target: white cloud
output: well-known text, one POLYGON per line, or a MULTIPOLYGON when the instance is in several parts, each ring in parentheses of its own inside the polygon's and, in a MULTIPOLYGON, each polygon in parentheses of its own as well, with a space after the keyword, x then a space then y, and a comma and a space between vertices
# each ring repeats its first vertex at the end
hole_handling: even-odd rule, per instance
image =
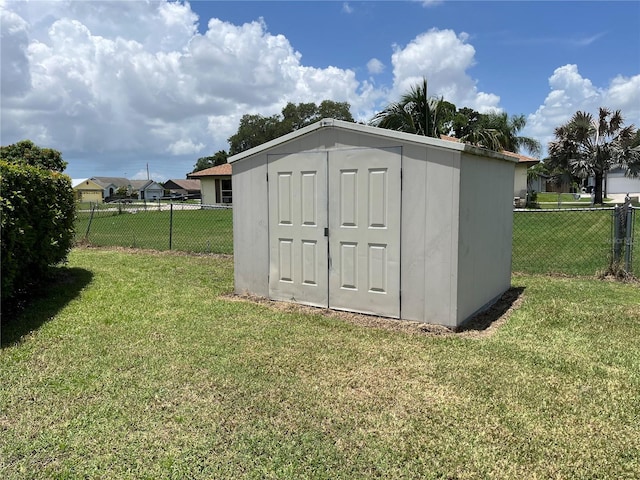
POLYGON ((128 175, 128 178, 132 180, 144 180, 151 179, 157 182, 164 182, 169 179, 163 172, 153 171, 145 169, 141 169, 132 175, 128 175))
POLYGON ((271 35, 262 19, 238 26, 214 18, 209 20, 204 35, 197 32, 198 17, 192 12, 188 3, 170 2, 72 2, 37 2, 37 8, 30 2, 13 2, 2 6, 2 142, 30 138, 38 143, 60 149, 63 153, 85 157, 97 152, 119 154, 125 152, 156 158, 169 154, 180 157, 227 148, 226 139, 234 132, 243 113, 274 114, 288 102, 357 99, 360 86, 353 71, 334 68, 319 69, 301 65, 300 56, 283 35, 271 35))
POLYGON ((2 75, 0 76, 2 92, 9 92, 14 96, 18 96, 25 93, 31 81, 30 77, 29 64, 26 52, 28 45, 28 25, 19 15, 0 7, 0 26, 2 33, 2 41, 0 42, 2 62, 2 75))
MULTIPOLYGON (((77 176, 114 175, 143 170, 146 162, 152 162, 157 176, 176 179, 176 173, 166 173, 156 165, 182 165, 184 173, 191 170, 197 158, 228 148, 227 139, 236 132, 240 118, 246 113, 268 115, 279 113, 287 102, 319 102, 326 99, 350 102, 355 120, 366 121, 389 101, 393 101, 426 76, 431 94, 441 96, 459 106, 468 106, 480 111, 500 109, 500 96, 479 90, 477 80, 469 73, 475 62, 476 51, 465 32, 433 29, 418 35, 405 46, 395 45, 390 58, 373 58, 361 69, 317 68, 303 63, 303 57, 284 35, 271 34, 265 21, 260 19, 240 25, 213 18, 199 19, 187 2, 83 2, 76 1, 0 2, 2 29, 1 137, 4 144, 28 138, 39 144, 61 150, 66 159, 76 157, 86 170, 71 173, 77 176), (379 83, 389 69, 393 79, 390 85, 379 83), (355 73, 366 71, 367 79, 359 79, 355 73)), ((595 111, 600 105, 622 109, 629 123, 640 124, 640 75, 613 78, 607 86, 595 86, 571 64, 558 68, 548 80, 551 90, 536 112, 530 115, 526 134, 544 140, 574 112, 580 109, 595 111)))
POLYGON ((345 13, 350 14, 354 12, 354 10, 352 6, 347 2, 344 2, 342 6, 342 11, 345 13))
MULTIPOLYGON (((302 64, 302 57, 285 36, 271 34, 262 18, 238 26, 216 18, 199 19, 186 2, 85 2, 69 1, 47 2, 15 2, 2 4, 2 137, 4 143, 30 138, 37 143, 61 150, 66 157, 82 158, 84 166, 96 161, 101 169, 119 172, 136 168, 131 162, 162 161, 182 162, 188 172, 198 156, 228 148, 227 139, 236 132, 240 117, 246 113, 268 115, 279 113, 287 102, 319 102, 326 99, 350 102, 355 120, 368 121, 376 112, 426 75, 433 94, 444 95, 447 100, 483 111, 498 106, 499 96, 477 91, 476 82, 465 72, 473 65, 475 52, 466 34, 445 30, 430 30, 403 47, 395 46, 391 58, 394 86, 377 85, 371 80, 359 80, 353 70, 334 67, 318 68, 302 64), (198 32, 198 22, 207 21, 203 34, 198 32)), ((384 73, 385 63, 374 57, 365 65, 370 76, 384 73)))
POLYGON ((385 66, 381 61, 376 58, 372 58, 367 64, 367 69, 369 73, 370 74, 375 75, 379 74, 383 72, 385 68, 385 66))
POLYGON ((467 70, 475 64, 475 50, 473 46, 467 43, 468 35, 464 32, 457 35, 453 30, 444 30, 432 29, 427 32, 417 36, 406 47, 395 46, 392 61, 394 72, 394 84, 391 94, 395 99, 421 81, 423 77, 427 78, 430 95, 443 96, 446 100, 458 105, 468 106, 482 112, 498 109, 500 97, 494 94, 478 91, 475 80, 468 75, 467 70))
POLYGON ((632 77, 616 76, 611 82, 608 89, 604 93, 603 97, 604 105, 612 109, 621 109, 626 119, 626 124, 630 123, 634 123, 636 127, 640 127, 640 74, 632 77))
POLYGON ((168 150, 174 155, 183 155, 196 154, 200 152, 206 146, 202 143, 195 144, 191 139, 181 139, 169 145, 168 150))
POLYGON ((554 129, 568 121, 575 112, 584 111, 596 114, 599 107, 622 110, 626 125, 634 123, 637 127, 640 122, 640 75, 629 77, 618 76, 613 79, 608 86, 600 88, 593 85, 592 81, 580 75, 577 65, 569 64, 556 69, 549 78, 550 92, 535 113, 528 115, 527 126, 522 134, 534 137, 540 140, 544 147, 554 138, 554 129))

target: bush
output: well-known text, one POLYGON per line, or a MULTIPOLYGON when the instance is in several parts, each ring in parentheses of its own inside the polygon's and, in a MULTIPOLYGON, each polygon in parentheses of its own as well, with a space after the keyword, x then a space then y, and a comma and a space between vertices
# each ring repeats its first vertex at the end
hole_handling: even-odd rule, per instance
POLYGON ((75 204, 70 178, 62 173, 16 161, 0 159, 1 257, 1 269, 2 301, 10 300, 20 292, 26 292, 45 277, 49 267, 64 261, 73 244, 74 234, 75 204))

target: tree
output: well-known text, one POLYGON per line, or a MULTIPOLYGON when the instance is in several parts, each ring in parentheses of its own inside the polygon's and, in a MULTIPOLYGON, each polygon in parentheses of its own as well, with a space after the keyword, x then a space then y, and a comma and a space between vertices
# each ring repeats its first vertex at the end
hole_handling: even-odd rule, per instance
POLYGON ((193 173, 209 168, 227 163, 228 153, 224 150, 220 150, 212 156, 198 158, 193 170, 191 173, 193 173))
POLYGON ((499 150, 503 150, 516 153, 520 153, 523 149, 534 155, 540 155, 541 151, 541 145, 538 141, 530 137, 520 136, 519 133, 526 125, 526 120, 524 115, 514 115, 510 117, 504 112, 500 113, 492 113, 481 115, 480 122, 480 128, 491 131, 495 131, 499 146, 499 150))
POLYGON ((282 119, 283 129, 290 132, 300 129, 314 122, 317 116, 318 107, 313 103, 300 103, 296 105, 290 102, 282 109, 282 119))
POLYGON ((374 116, 370 123, 378 127, 438 138, 442 135, 448 135, 452 133, 462 142, 497 151, 504 150, 517 153, 523 148, 538 156, 541 150, 539 142, 531 138, 517 135, 527 125, 524 115, 508 117, 506 113, 481 114, 470 108, 464 107, 456 111, 456 106, 442 98, 428 97, 427 80, 423 79, 422 83, 411 88, 409 92, 403 95, 399 102, 389 104, 385 109, 374 116))
POLYGON ((255 115, 245 114, 241 119, 238 131, 228 139, 230 146, 229 154, 234 155, 281 136, 281 121, 279 116, 264 117, 260 115, 255 115))
POLYGON ((314 103, 300 103, 296 105, 290 102, 282 109, 282 129, 287 133, 294 131, 307 126, 325 118, 354 122, 354 120, 350 112, 350 105, 346 102, 336 102, 329 100, 325 100, 318 106, 314 103))
POLYGON ((541 148, 539 141, 529 137, 520 136, 519 132, 526 126, 526 118, 522 115, 516 115, 509 117, 505 112, 482 114, 472 109, 465 107, 456 112, 453 129, 456 137, 463 142, 497 151, 503 150, 516 153, 520 153, 523 149, 536 156, 540 154, 541 148))
POLYGON ((576 112, 569 121, 555 129, 555 140, 549 143, 548 147, 549 157, 548 162, 552 168, 567 172, 581 178, 591 176, 595 177, 594 197, 594 203, 603 204, 602 186, 605 173, 613 167, 619 167, 625 169, 628 175, 637 176, 640 172, 640 149, 636 144, 638 132, 633 125, 624 127, 624 121, 620 110, 612 111, 604 107, 600 107, 597 118, 589 113, 581 111, 576 112))
POLYGON ((438 115, 450 111, 449 102, 444 103, 442 98, 428 97, 427 81, 424 77, 422 83, 411 87, 410 91, 402 95, 398 102, 390 104, 372 118, 370 124, 377 127, 432 137, 439 138, 441 134, 449 134, 440 130, 443 126, 443 122, 438 122, 438 115))
POLYGON ((315 122, 324 118, 330 118, 350 122, 356 122, 350 112, 350 104, 347 102, 337 102, 329 100, 323 100, 318 108, 315 122))
POLYGON ((437 106, 436 123, 437 123, 436 128, 440 135, 451 135, 453 132, 455 122, 455 118, 457 110, 456 105, 443 99, 441 99, 437 106))
POLYGON ((40 148, 27 139, 12 145, 0 147, 0 260, 1 298, 5 307, 5 300, 10 304, 22 294, 26 299, 34 286, 45 279, 49 267, 65 260, 74 240, 75 200, 70 178, 62 173, 66 165, 59 151, 47 148, 40 148))
POLYGON ((9 162, 24 165, 30 165, 36 167, 59 172, 63 172, 68 164, 64 161, 60 152, 54 149, 37 147, 31 140, 23 140, 14 144, 0 147, 0 158, 9 162))
POLYGON ((490 127, 485 115, 467 107, 459 109, 454 118, 454 134, 461 142, 497 151, 502 150, 498 132, 495 128, 490 127))
POLYGON ((275 115, 268 117, 257 115, 244 115, 241 120, 238 131, 228 139, 230 146, 229 155, 234 155, 243 151, 297 130, 325 118, 333 118, 339 120, 354 122, 354 120, 350 112, 350 105, 346 102, 336 102, 329 100, 324 100, 319 106, 314 103, 304 103, 294 104, 290 102, 283 108, 282 115, 275 115))

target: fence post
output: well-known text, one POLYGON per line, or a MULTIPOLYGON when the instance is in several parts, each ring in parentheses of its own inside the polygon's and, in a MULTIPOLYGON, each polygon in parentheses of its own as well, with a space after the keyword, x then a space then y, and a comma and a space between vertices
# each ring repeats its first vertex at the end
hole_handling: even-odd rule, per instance
POLYGON ((172 248, 172 236, 173 212, 173 204, 171 201, 170 206, 170 212, 169 239, 169 250, 173 249, 172 248))
POLYGON ((93 204, 92 202, 91 207, 91 211, 89 220, 87 228, 85 235, 85 240, 88 240, 88 238, 92 221, 94 214, 94 212, 97 207, 97 203, 93 204))
POLYGON ((615 207, 614 214, 614 252, 613 259, 615 264, 619 267, 624 267, 624 272, 631 273, 632 261, 633 235, 633 222, 634 208, 630 203, 630 201, 626 201, 625 204, 615 207))
POLYGON ((633 239, 634 212, 634 208, 628 201, 625 205, 626 209, 626 224, 624 244, 625 244, 625 268, 626 272, 631 273, 632 271, 632 261, 633 239))
POLYGON ((622 246, 625 236, 623 231, 624 229, 622 211, 622 206, 616 205, 613 212, 613 265, 620 265, 621 260, 622 246))

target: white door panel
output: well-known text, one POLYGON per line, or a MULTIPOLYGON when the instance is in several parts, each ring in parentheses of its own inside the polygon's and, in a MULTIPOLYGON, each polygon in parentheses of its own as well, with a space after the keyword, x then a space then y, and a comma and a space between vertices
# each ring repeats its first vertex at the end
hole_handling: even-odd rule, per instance
POLYGON ((327 240, 324 233, 327 222, 327 152, 284 155, 268 155, 270 268, 269 285, 270 298, 324 307, 328 307, 328 273, 327 240))
POLYGON ((386 149, 358 149, 330 152, 329 161, 329 245, 330 257, 329 280, 329 307, 400 318, 400 260, 401 148, 386 149))
POLYGON ((400 264, 401 148, 385 149, 360 148, 327 152, 312 152, 268 156, 270 269, 269 286, 270 298, 318 306, 400 318, 400 264), (328 227, 328 239, 324 227, 328 227))

